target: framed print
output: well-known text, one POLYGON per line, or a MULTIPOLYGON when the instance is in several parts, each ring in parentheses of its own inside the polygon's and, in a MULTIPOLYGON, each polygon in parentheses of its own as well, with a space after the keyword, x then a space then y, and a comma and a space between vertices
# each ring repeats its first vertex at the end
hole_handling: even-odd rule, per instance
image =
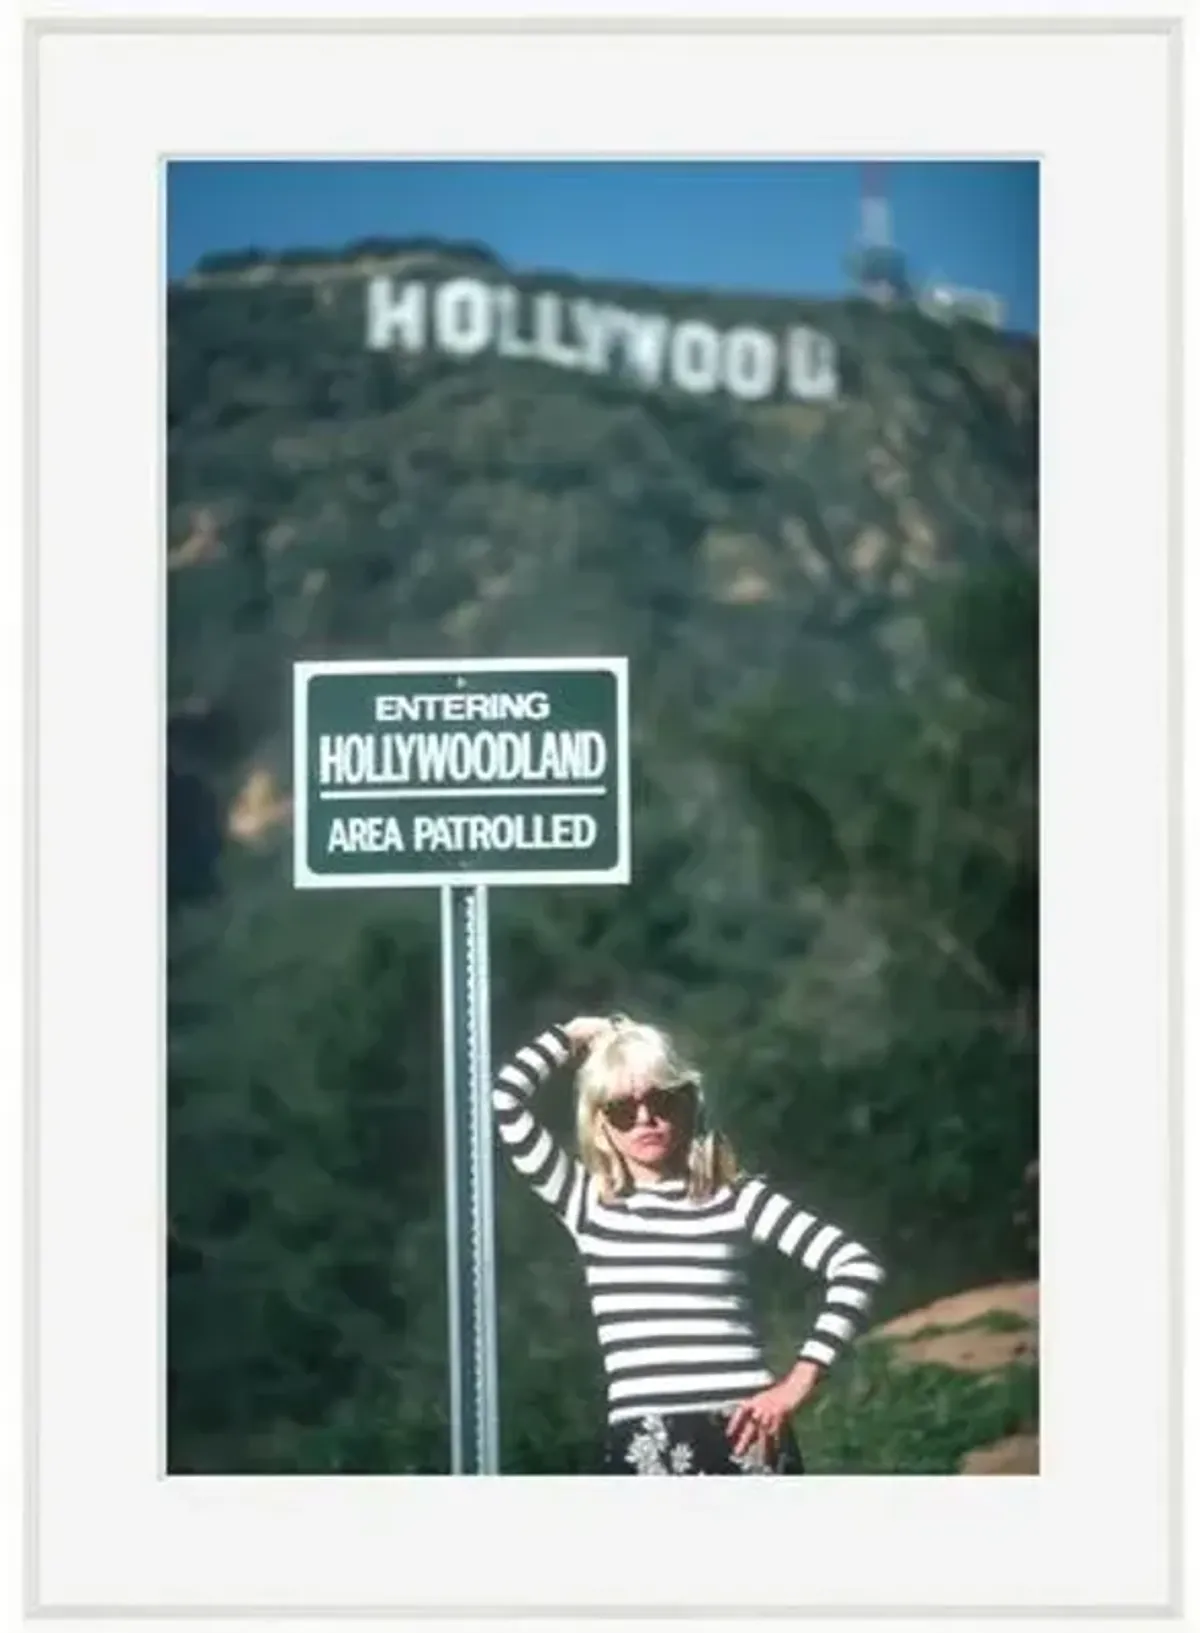
POLYGON ((1178 969, 1169 928, 1178 873, 1180 18, 456 17, 43 18, 28 25, 32 339, 35 819, 30 1273, 36 1301, 28 1605, 40 1614, 637 1618, 1166 1614, 1182 1599, 1178 969), (1112 1423, 1116 1356, 1136 1371, 1136 1429, 1112 1423), (764 1478, 619 1488, 607 1474, 764 1478))

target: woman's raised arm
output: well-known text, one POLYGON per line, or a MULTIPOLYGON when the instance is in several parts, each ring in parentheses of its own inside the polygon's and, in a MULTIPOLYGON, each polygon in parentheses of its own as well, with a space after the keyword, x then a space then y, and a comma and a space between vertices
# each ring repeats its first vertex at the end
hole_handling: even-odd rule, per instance
POLYGON ((492 1101, 499 1137, 513 1167, 549 1205, 573 1234, 578 1225, 586 1175, 581 1163, 569 1154, 533 1110, 534 1095, 553 1071, 566 1065, 576 1047, 582 1046, 590 1036, 585 1018, 562 1025, 551 1026, 517 1051, 497 1072, 492 1089, 492 1101))

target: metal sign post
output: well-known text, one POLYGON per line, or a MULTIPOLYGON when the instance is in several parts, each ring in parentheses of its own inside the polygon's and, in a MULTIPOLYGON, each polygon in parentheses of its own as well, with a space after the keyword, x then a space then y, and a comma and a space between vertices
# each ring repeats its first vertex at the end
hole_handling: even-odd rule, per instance
POLYGON ((627 884, 630 876, 627 660, 565 658, 518 660, 307 662, 294 665, 294 882, 297 888, 437 887, 441 890, 447 1251, 450 1321, 451 1466, 454 1472, 498 1473, 497 1339, 490 1058, 488 888, 494 885, 627 884))
POLYGON ((499 1465, 497 1342, 493 1186, 493 1148, 490 1091, 487 894, 485 887, 441 889, 445 1094, 446 1208, 450 1327, 451 1421, 451 1466, 454 1473, 497 1473, 499 1465))

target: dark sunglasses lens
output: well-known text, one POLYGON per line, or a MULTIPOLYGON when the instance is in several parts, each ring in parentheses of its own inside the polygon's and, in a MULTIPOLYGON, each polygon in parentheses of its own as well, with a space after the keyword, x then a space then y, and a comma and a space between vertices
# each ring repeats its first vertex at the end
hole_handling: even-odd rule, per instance
POLYGON ((603 1109, 607 1121, 618 1131, 627 1131, 633 1127, 637 1117, 637 1103, 632 1097, 622 1096, 606 1102, 603 1109))
POLYGON ((674 1095, 666 1090, 657 1088, 648 1092, 644 1101, 648 1113, 651 1117, 665 1121, 671 1121, 677 1116, 679 1109, 674 1095))

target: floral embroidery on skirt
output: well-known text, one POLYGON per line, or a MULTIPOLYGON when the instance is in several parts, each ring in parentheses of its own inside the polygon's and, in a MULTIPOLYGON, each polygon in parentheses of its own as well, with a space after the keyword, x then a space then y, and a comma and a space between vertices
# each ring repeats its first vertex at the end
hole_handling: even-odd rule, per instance
POLYGON ((639 1419, 609 1426, 605 1460, 606 1473, 647 1475, 790 1474, 803 1472, 802 1458, 790 1431, 785 1431, 773 1456, 768 1458, 759 1446, 735 1455, 726 1430, 732 1407, 721 1410, 645 1415, 639 1419))

